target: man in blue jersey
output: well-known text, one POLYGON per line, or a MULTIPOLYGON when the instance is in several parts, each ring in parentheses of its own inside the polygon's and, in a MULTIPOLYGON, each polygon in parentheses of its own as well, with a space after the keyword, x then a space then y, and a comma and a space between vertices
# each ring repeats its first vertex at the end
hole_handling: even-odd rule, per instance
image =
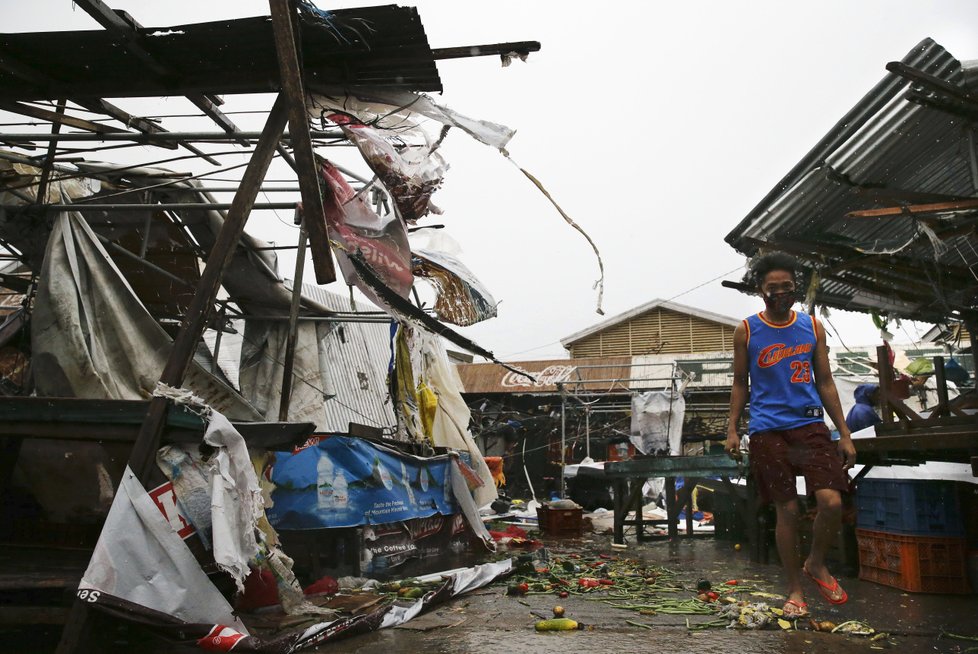
POLYGON ((789 618, 808 614, 801 579, 801 571, 811 578, 825 599, 834 605, 847 602, 847 593, 825 567, 824 556, 839 530, 842 508, 841 492, 848 490, 847 470, 855 463, 856 454, 830 369, 824 329, 815 317, 795 311, 797 262, 787 254, 773 253, 761 257, 752 265, 752 275, 766 306, 763 311, 744 320, 734 333, 734 373, 726 447, 730 456, 738 456, 740 441, 737 425, 749 398, 750 405, 749 448, 751 469, 763 503, 775 503, 777 517, 776 542, 786 576, 788 597, 783 609, 789 618), (796 475, 805 476, 807 492, 815 496, 817 507, 810 553, 802 564, 798 542, 799 505, 796 487, 796 475), (822 417, 826 412, 841 434, 835 444, 822 417))

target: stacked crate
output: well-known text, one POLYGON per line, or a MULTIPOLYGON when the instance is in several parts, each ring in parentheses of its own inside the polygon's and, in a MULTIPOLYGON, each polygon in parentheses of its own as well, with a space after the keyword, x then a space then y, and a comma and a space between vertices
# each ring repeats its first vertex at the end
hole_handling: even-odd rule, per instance
POLYGON ((947 593, 970 593, 967 572, 967 545, 958 494, 954 481, 865 479, 859 485, 856 498, 857 512, 857 537, 860 567, 860 578, 912 592, 947 593))

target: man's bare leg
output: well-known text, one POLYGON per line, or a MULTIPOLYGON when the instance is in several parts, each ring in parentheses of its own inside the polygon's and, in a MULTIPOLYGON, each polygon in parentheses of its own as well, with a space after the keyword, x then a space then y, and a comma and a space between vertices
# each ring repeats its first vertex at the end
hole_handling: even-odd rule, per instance
POLYGON ((801 582, 800 559, 798 536, 799 504, 796 498, 788 501, 775 503, 777 518, 775 535, 778 551, 784 570, 787 588, 788 599, 800 604, 804 604, 804 595, 801 582))
MULTIPOLYGON (((841 521, 842 505, 841 495, 839 491, 832 489, 820 489, 815 491, 817 506, 817 513, 813 526, 813 533, 811 550, 804 564, 804 569, 812 576, 830 587, 835 585, 834 579, 825 564, 825 556, 834 539, 838 536, 841 521)), ((840 599, 844 592, 839 586, 828 594, 834 599, 840 599)))

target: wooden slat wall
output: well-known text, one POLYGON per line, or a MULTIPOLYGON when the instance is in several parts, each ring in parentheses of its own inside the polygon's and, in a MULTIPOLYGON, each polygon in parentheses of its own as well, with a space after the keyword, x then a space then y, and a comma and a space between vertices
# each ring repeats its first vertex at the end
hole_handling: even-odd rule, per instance
POLYGON ((575 358, 606 356, 637 356, 649 354, 664 354, 727 351, 732 349, 734 327, 701 319, 690 315, 657 307, 647 313, 593 335, 574 344, 571 348, 571 356, 575 358))

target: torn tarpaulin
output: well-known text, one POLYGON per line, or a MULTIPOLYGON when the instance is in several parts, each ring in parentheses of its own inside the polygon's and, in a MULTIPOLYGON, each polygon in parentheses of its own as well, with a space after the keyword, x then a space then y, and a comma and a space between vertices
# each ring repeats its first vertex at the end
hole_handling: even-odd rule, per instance
POLYGON ((484 357, 512 371, 535 380, 524 372, 520 371, 497 359, 494 354, 454 331, 395 293, 386 287, 360 253, 351 253, 348 257, 360 277, 370 288, 375 296, 381 299, 385 308, 398 318, 410 322, 421 323, 427 330, 442 337, 467 351, 484 357))
POLYGON ((425 130, 409 123, 401 126, 396 130, 378 130, 347 114, 329 114, 328 119, 341 127, 344 134, 358 149, 368 165, 393 198, 395 210, 403 222, 413 224, 430 212, 441 213, 431 204, 430 197, 441 185, 447 166, 441 156, 435 152, 440 141, 431 142, 425 130))
POLYGON ((434 310, 439 319, 460 326, 467 326, 497 316, 496 303, 490 293, 461 261, 446 253, 422 249, 416 249, 413 253, 413 271, 416 276, 426 279, 438 290, 434 310))
POLYGON ((418 93, 380 89, 359 89, 356 96, 335 97, 311 96, 309 111, 323 122, 329 114, 338 113, 354 116, 361 122, 382 130, 397 130, 409 125, 412 129, 421 117, 436 121, 447 127, 457 127, 479 141, 495 148, 521 171, 548 200, 568 224, 583 235, 596 255, 599 267, 599 276, 594 285, 598 292, 596 313, 603 314, 602 303, 603 298, 604 276, 603 262, 597 246, 584 229, 565 212, 537 178, 511 158, 505 147, 516 132, 505 126, 485 121, 471 119, 437 103, 428 96, 418 93))

